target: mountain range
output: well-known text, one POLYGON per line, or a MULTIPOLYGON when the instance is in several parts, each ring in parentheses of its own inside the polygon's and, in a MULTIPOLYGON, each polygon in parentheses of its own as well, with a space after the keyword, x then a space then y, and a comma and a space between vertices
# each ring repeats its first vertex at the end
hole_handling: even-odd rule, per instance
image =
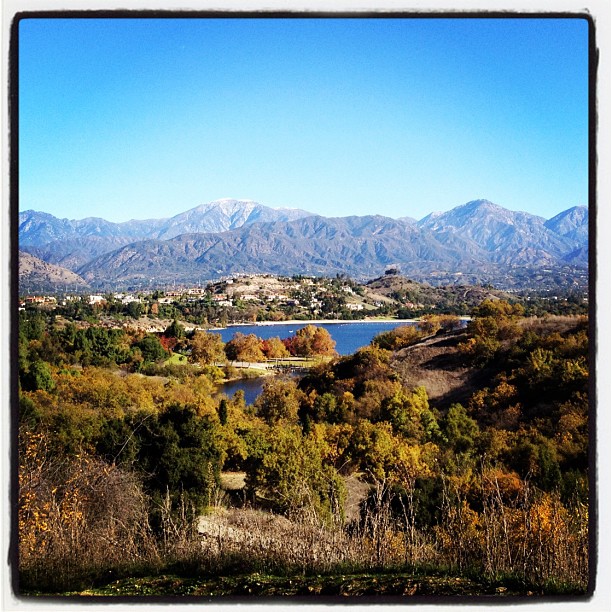
MULTIPOLYGON (((19 249, 45 262, 66 268, 79 276, 92 288, 162 286, 174 283, 195 283, 241 272, 252 273, 327 275, 345 273, 357 278, 377 277, 389 266, 400 266, 403 273, 416 279, 434 281, 452 276, 457 282, 470 275, 484 282, 500 281, 518 267, 532 269, 576 266, 583 269, 588 265, 588 208, 576 206, 549 219, 527 213, 507 210, 486 200, 475 200, 446 212, 433 213, 418 221, 407 217, 397 219, 381 216, 324 217, 296 209, 273 209, 251 201, 225 199, 207 203, 170 218, 113 223, 100 218, 70 220, 31 210, 19 213, 19 249)), ((20 277, 22 287, 27 288, 26 277, 20 277)))

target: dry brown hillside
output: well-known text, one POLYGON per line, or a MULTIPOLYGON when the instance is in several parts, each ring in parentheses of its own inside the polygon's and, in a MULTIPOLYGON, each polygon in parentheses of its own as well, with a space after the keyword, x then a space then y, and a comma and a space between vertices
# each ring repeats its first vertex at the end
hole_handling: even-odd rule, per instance
MULTIPOLYGON (((459 354, 457 347, 459 343, 465 342, 468 336, 466 330, 461 330, 426 339, 412 346, 402 349, 394 354, 392 363, 394 370, 398 372, 404 384, 409 387, 425 386, 430 402, 436 407, 445 408, 454 402, 465 402, 477 389, 489 386, 492 378, 498 372, 493 368, 480 368, 466 367, 464 358, 459 354)), ((520 326, 525 330, 540 335, 555 333, 564 334, 573 329, 584 321, 583 317, 554 315, 541 318, 525 318, 520 321, 520 326)))
POLYGON ((53 291, 59 288, 64 289, 67 285, 71 289, 77 288, 83 289, 88 287, 87 283, 77 274, 65 268, 52 264, 46 262, 28 253, 19 251, 19 277, 20 289, 25 290, 53 291))
POLYGON ((453 402, 462 402, 468 399, 475 389, 486 384, 491 375, 485 370, 476 370, 464 366, 462 358, 458 354, 457 345, 467 339, 466 333, 461 331, 427 339, 415 345, 400 350, 394 355, 392 363, 394 370, 398 372, 404 384, 409 387, 424 386, 433 406, 444 408, 453 402))

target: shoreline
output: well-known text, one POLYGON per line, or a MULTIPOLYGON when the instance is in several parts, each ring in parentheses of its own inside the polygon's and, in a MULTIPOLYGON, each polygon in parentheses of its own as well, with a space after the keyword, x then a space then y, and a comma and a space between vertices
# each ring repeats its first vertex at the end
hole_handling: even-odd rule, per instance
MULTIPOLYGON (((386 324, 391 323, 395 323, 399 325, 406 324, 417 324, 422 320, 418 318, 413 318, 409 319, 374 319, 352 320, 328 319, 306 320, 296 320, 296 319, 280 321, 262 321, 242 323, 235 323, 229 324, 225 327, 204 328, 202 327, 197 328, 203 330, 210 332, 217 332, 232 328, 251 327, 266 327, 288 325, 298 326, 315 325, 363 324, 372 324, 381 323, 386 324)), ((461 315, 457 317, 462 321, 471 321, 470 315, 461 315)))
POLYGON ((234 327, 259 326, 298 325, 311 325, 334 324, 384 323, 418 323, 421 319, 370 319, 360 320, 320 319, 318 320, 296 320, 274 321, 261 321, 249 323, 240 323, 228 324, 226 328, 213 328, 217 330, 234 327))

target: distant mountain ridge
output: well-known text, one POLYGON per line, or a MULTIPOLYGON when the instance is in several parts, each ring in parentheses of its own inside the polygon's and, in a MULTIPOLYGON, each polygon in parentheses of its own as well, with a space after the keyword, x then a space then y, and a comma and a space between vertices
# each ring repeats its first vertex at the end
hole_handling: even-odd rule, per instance
POLYGON ((132 244, 98 258, 81 268, 80 272, 86 280, 95 282, 102 270, 106 278, 120 278, 133 283, 153 276, 161 282, 167 282, 172 278, 184 280, 191 277, 208 278, 240 272, 255 273, 324 275, 341 271, 353 275, 365 276, 377 274, 381 268, 396 262, 407 264, 416 261, 434 266, 442 262, 448 266, 458 265, 466 256, 457 249, 441 245, 429 234, 399 221, 378 216, 335 218, 312 216, 290 222, 262 223, 219 234, 185 234, 167 241, 151 240, 132 244))
POLYGON ((248 200, 223 199, 202 205, 168 219, 113 224, 100 219, 70 221, 31 211, 20 214, 20 248, 48 262, 61 265, 81 275, 91 286, 142 285, 201 281, 241 272, 254 273, 331 275, 345 273, 362 278, 378 276, 390 265, 400 265, 403 272, 421 278, 455 275, 472 272, 479 278, 499 278, 511 273, 514 267, 586 266, 588 262, 588 209, 583 206, 574 207, 548 220, 528 213, 507 210, 486 200, 475 200, 442 213, 433 213, 418 221, 409 218, 393 219, 378 215, 331 218, 314 215, 302 210, 272 209, 248 200))
POLYGON ((573 240, 584 241, 588 240, 588 209, 584 206, 576 206, 562 212, 545 222, 545 227, 562 236, 573 240))
POLYGON ((276 209, 264 206, 250 200, 221 199, 201 205, 184 213, 175 216, 168 220, 160 229, 155 238, 160 239, 170 239, 182 234, 193 233, 221 232, 236 229, 259 222, 289 221, 298 219, 313 214, 299 209, 280 208, 276 209))
POLYGON ((205 232, 219 232, 234 229, 257 222, 294 220, 312 214, 298 209, 281 208, 277 209, 264 206, 250 200, 221 199, 200 205, 170 218, 142 220, 133 220, 117 223, 94 217, 79 220, 59 219, 47 213, 30 210, 19 213, 19 229, 20 245, 39 247, 54 242, 93 237, 133 241, 145 239, 168 239, 184 233, 205 232))
POLYGON ((60 219, 47 213, 30 210, 19 213, 19 234, 20 246, 43 246, 49 243, 89 237, 124 239, 131 241, 148 238, 158 229, 162 227, 166 220, 162 219, 142 220, 143 221, 133 220, 121 223, 113 223, 101 218, 93 217, 78 220, 60 219))
MULTIPOLYGON (((486 200, 474 200, 444 213, 431 214, 416 223, 418 227, 432 231, 444 242, 448 239, 448 235, 455 233, 471 240, 490 254, 490 261, 497 263, 534 263, 538 261, 552 263, 555 259, 559 259, 576 247, 575 241, 567 236, 557 233, 556 228, 563 225, 552 223, 549 227, 545 218, 531 214, 507 210, 486 200)), ((586 222, 588 215, 584 215, 581 222, 586 222)), ((580 215, 575 215, 576 224, 580 215)))
POLYGON ((170 239, 182 234, 200 232, 220 232, 234 229, 257 222, 294 220, 312 214, 302 210, 285 208, 276 209, 264 206, 250 200, 221 199, 204 204, 169 218, 130 221, 115 223, 99 218, 88 218, 80 220, 59 219, 47 213, 30 210, 19 213, 19 243, 21 248, 46 261, 63 266, 75 271, 96 257, 136 241, 151 239, 170 239))

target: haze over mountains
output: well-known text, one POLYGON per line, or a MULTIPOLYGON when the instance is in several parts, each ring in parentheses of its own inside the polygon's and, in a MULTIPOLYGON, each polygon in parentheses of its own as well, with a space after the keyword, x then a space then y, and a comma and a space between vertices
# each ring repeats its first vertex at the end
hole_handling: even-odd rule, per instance
POLYGON ((418 221, 408 218, 394 219, 377 215, 357 217, 329 218, 294 209, 274 209, 249 201, 225 199, 205 204, 170 218, 114 223, 98 218, 76 220, 58 219, 46 213, 27 211, 19 213, 19 248, 47 263, 64 267, 82 277, 92 288, 147 287, 200 282, 235 273, 254 273, 331 275, 345 273, 357 278, 369 278, 379 275, 391 265, 400 266, 403 273, 418 280, 464 282, 469 279, 500 284, 518 268, 529 270, 575 267, 585 270, 588 263, 588 209, 584 206, 573 207, 548 220, 530 213, 509 211, 486 200, 475 200, 446 212, 433 213, 418 221))

